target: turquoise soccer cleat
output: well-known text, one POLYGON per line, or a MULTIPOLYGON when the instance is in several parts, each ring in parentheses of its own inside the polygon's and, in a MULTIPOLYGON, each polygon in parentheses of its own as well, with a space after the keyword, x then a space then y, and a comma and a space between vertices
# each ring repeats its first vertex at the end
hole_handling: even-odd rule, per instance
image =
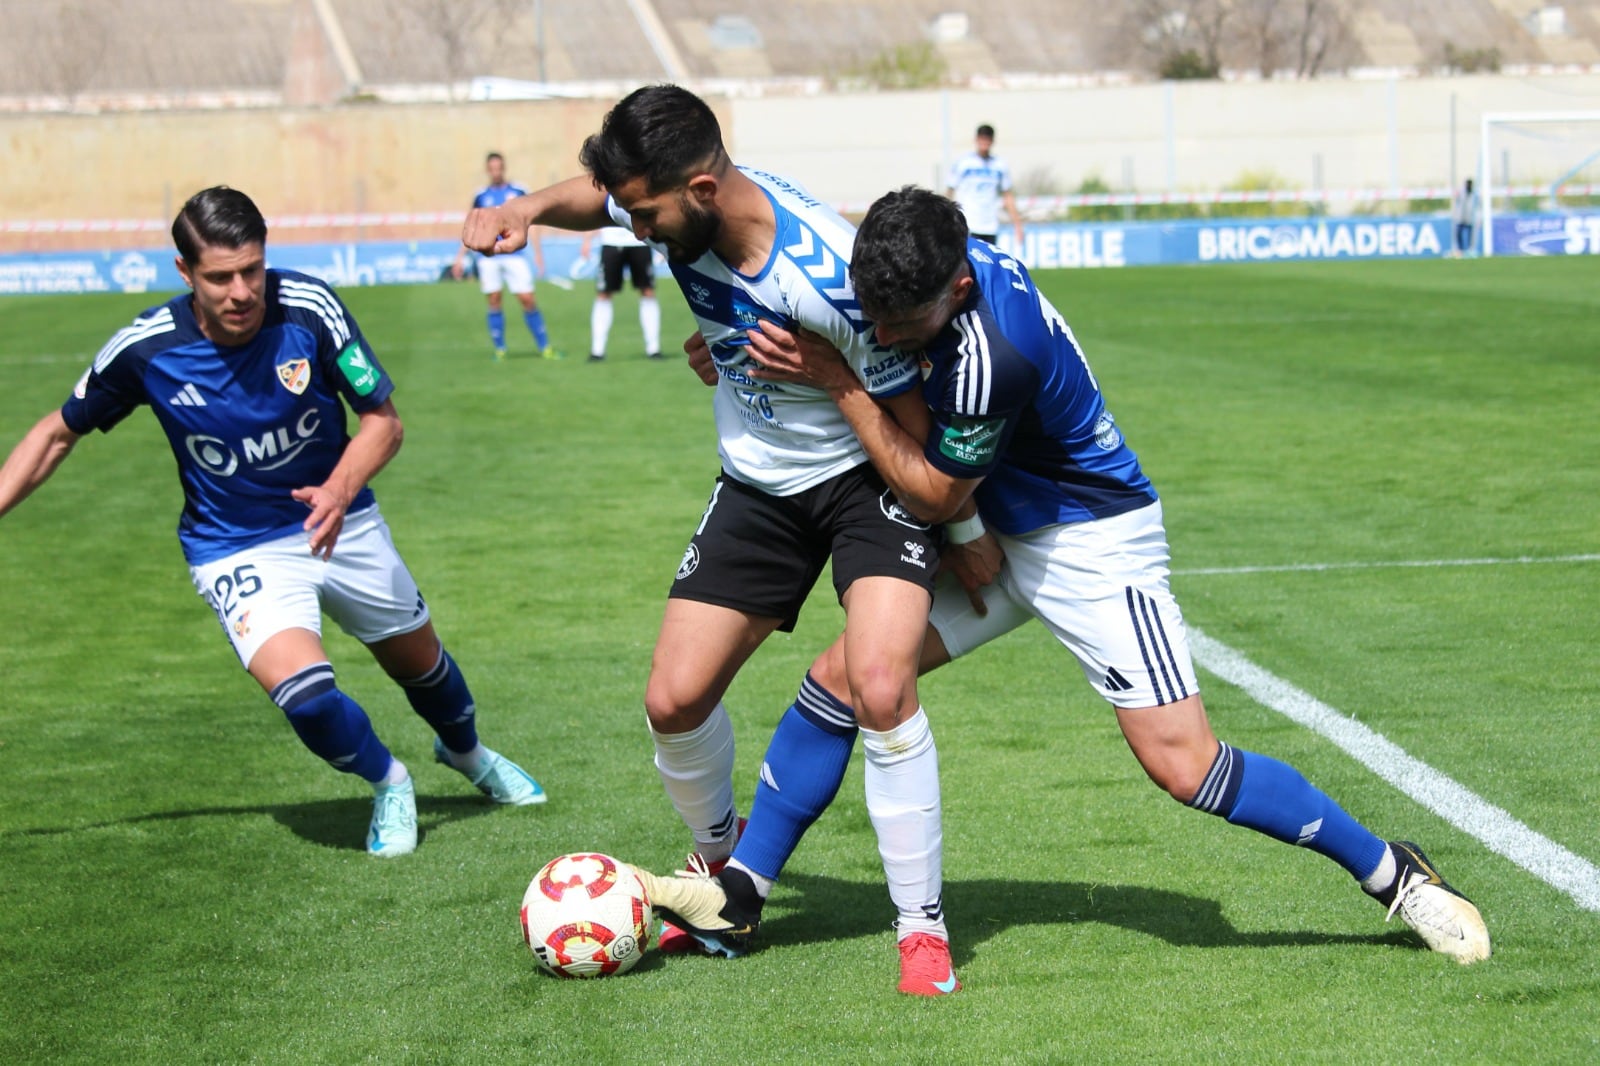
POLYGON ((450 760, 448 752, 441 740, 434 738, 434 755, 436 761, 461 773, 476 787, 498 804, 518 806, 546 803, 547 796, 540 784, 518 765, 485 747, 481 768, 475 777, 455 766, 450 760))
POLYGON ((373 814, 367 838, 367 850, 373 855, 386 858, 412 853, 418 844, 418 833, 414 786, 412 779, 408 777, 406 781, 396 785, 378 787, 375 792, 373 814))

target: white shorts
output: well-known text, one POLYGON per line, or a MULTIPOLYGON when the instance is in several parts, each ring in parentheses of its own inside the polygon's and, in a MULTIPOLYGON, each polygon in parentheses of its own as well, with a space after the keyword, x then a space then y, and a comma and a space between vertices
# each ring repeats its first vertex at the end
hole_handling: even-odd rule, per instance
POLYGON ((509 287, 513 294, 528 294, 534 292, 534 282, 530 263, 524 254, 518 253, 498 256, 480 256, 477 264, 481 290, 486 295, 500 292, 503 287, 509 287))
POLYGON ((298 533, 236 552, 228 557, 189 568, 198 593, 210 604, 243 665, 247 668, 256 653, 269 638, 289 628, 302 628, 320 635, 323 611, 351 636, 367 644, 412 631, 429 622, 429 610, 413 579, 394 546, 386 523, 376 505, 348 516, 330 561, 310 555, 309 533, 298 533))
POLYGON ((1133 709, 1172 703, 1199 692, 1182 616, 1169 588, 1168 553, 1160 503, 1105 519, 1047 527, 1019 537, 996 534, 1007 558, 997 581, 983 591, 988 616, 977 615, 960 584, 946 576, 937 588, 929 619, 954 659, 1037 617, 1077 659, 1089 683, 1116 707, 1133 709))

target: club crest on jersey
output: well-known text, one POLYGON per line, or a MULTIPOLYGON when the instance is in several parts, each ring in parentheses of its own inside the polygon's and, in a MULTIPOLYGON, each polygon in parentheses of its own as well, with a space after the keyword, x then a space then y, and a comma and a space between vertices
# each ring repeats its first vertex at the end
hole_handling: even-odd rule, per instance
POLYGON ((310 379, 310 361, 304 358, 296 358, 277 364, 276 369, 280 382, 287 390, 296 395, 302 395, 308 386, 310 379))
POLYGON ((928 524, 921 522, 896 499, 892 490, 885 490, 880 497, 880 508, 885 517, 891 521, 916 530, 925 531, 931 528, 928 524))

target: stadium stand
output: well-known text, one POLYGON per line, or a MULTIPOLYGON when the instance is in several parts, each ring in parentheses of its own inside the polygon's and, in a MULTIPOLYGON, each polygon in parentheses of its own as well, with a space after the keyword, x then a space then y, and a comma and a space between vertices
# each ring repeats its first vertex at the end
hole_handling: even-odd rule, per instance
MULTIPOLYGON (((1128 6, 1085 0, 803 0, 556 0, 404 0, 0 0, 0 111, 330 103, 361 94, 413 100, 455 97, 477 76, 564 83, 564 91, 611 95, 622 85, 673 78, 709 83, 850 82, 869 69, 932 49, 952 82, 982 84, 1006 75, 1081 75, 1133 66, 1128 6), (182 48, 151 26, 181 27, 182 48)), ((1600 65, 1600 0, 1540 5, 1532 0, 1340 0, 1351 37, 1346 55, 1351 66, 1405 71, 1442 68, 1448 54, 1478 53, 1508 68, 1600 65)), ((1252 65, 1237 41, 1224 50, 1225 67, 1248 72, 1252 65)))

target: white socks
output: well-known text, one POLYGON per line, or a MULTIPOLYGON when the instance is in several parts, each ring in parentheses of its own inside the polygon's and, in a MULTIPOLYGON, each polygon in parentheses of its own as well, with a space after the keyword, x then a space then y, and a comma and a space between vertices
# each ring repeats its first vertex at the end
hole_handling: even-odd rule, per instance
POLYGON ((1383 892, 1393 885, 1398 872, 1392 849, 1385 847, 1383 856, 1377 868, 1368 877, 1361 881, 1361 887, 1369 894, 1375 895, 1383 892))
POLYGON ((725 707, 719 702, 705 722, 687 733, 662 734, 651 729, 656 750, 655 763, 665 789, 679 815, 691 829, 699 853, 710 863, 728 858, 738 837, 732 778, 735 749, 733 729, 725 707))
POLYGON ((736 859, 729 859, 728 868, 740 870, 749 877, 757 893, 763 900, 767 898, 775 884, 773 880, 755 872, 743 863, 736 859))
POLYGON ((406 767, 399 759, 391 757, 391 761, 384 778, 380 781, 372 784, 375 789, 383 789, 403 784, 410 776, 406 767))
POLYGON ((592 336, 590 354, 594 356, 604 356, 606 349, 610 330, 613 322, 614 310, 612 301, 608 299, 596 299, 593 303, 591 311, 591 332, 592 336))
POLYGON ((641 297, 639 309, 639 319, 644 339, 647 354, 659 354, 661 350, 661 315, 660 304, 655 296, 641 297))
POLYGON ((899 913, 898 927, 900 939, 919 932, 947 938, 942 907, 942 834, 937 752, 927 718, 920 706, 913 717, 887 732, 860 729, 866 755, 865 786, 867 808, 876 832, 890 893, 899 913))
POLYGON ((487 752, 480 742, 472 751, 465 753, 458 753, 451 750, 447 747, 443 749, 451 767, 471 777, 476 777, 481 771, 483 767, 483 760, 487 752))

